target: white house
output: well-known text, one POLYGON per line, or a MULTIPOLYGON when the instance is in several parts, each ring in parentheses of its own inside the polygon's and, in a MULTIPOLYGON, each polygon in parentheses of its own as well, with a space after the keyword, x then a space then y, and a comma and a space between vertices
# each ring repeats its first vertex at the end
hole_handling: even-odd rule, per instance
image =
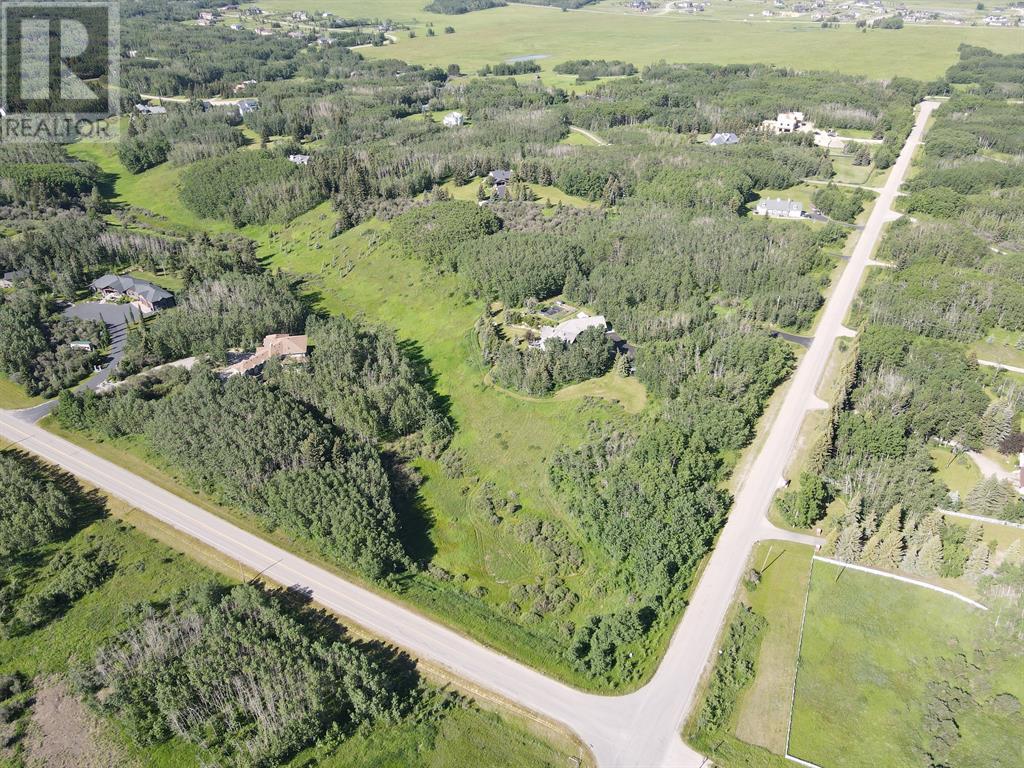
POLYGON ((800 128, 805 120, 804 113, 797 111, 789 112, 779 113, 776 120, 777 131, 780 133, 786 133, 793 132, 800 128))
POLYGON ((540 346, 546 349, 547 341, 556 340, 560 343, 573 344, 579 335, 590 328, 600 328, 603 332, 607 327, 607 322, 604 316, 587 316, 581 312, 582 316, 565 321, 554 327, 548 326, 540 328, 540 346))
POLYGON ((311 156, 302 154, 293 154, 288 157, 289 161, 297 165, 302 165, 304 166, 309 164, 311 156))
POLYGON ((783 200, 781 199, 765 199, 759 200, 755 210, 756 214, 775 218, 798 219, 803 216, 803 208, 800 202, 787 199, 783 200))
POLYGON ((728 132, 724 133, 716 133, 708 143, 712 146, 730 145, 739 143, 739 138, 735 133, 728 132))
POLYGON ((443 125, 446 127, 455 127, 463 125, 465 120, 464 116, 461 112, 453 111, 445 116, 443 119, 443 125))
POLYGON ((161 115, 167 113, 167 109, 162 106, 154 106, 142 103, 134 105, 135 110, 142 114, 151 115, 161 115))

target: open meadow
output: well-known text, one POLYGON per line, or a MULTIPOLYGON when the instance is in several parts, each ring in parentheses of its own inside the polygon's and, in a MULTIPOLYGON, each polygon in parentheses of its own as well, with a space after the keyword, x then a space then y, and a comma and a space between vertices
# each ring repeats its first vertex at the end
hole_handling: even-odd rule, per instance
MULTIPOLYGON (((966 26, 910 25, 900 30, 859 30, 852 23, 826 29, 809 19, 761 18, 762 3, 744 3, 752 17, 712 8, 706 15, 630 14, 619 2, 604 2, 578 11, 562 12, 556 8, 515 5, 454 16, 424 12, 425 0, 378 0, 370 6, 356 0, 325 0, 316 7, 348 18, 376 17, 410 25, 418 34, 411 40, 403 29, 396 32, 397 44, 359 49, 367 58, 399 58, 416 64, 444 66, 456 62, 467 72, 516 57, 538 55, 544 81, 565 86, 575 81, 550 71, 558 62, 582 58, 622 59, 640 66, 655 62, 766 63, 806 70, 831 70, 877 78, 902 76, 928 80, 940 76, 956 59, 958 45, 965 43, 1005 53, 1024 51, 1024 30, 966 26), (438 27, 455 26, 455 34, 426 36, 427 23, 438 27)), ((307 10, 305 0, 270 0, 261 5, 272 10, 307 10)))
POLYGON ((951 765, 1019 766, 1022 760, 1020 700, 1024 695, 1024 663, 1007 645, 999 643, 993 627, 997 617, 951 597, 899 582, 815 561, 803 633, 790 747, 792 755, 829 768, 919 767, 922 754, 943 755, 951 765))

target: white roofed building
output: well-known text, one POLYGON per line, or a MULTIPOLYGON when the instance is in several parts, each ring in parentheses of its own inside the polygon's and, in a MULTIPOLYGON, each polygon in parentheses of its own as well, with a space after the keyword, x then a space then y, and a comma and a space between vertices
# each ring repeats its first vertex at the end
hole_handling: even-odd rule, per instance
POLYGON ((599 328, 604 332, 607 328, 607 322, 604 316, 584 316, 565 321, 554 327, 546 326, 540 329, 540 346, 547 349, 547 343, 552 340, 556 340, 561 343, 568 344, 573 344, 580 334, 591 328, 599 328))

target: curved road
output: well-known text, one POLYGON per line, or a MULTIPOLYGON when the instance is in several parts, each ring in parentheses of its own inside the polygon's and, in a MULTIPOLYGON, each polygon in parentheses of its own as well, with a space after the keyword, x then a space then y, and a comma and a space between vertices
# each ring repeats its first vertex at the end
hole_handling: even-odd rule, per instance
POLYGON ((647 686, 626 696, 608 697, 579 692, 475 642, 383 596, 353 584, 236 527, 133 474, 36 426, 28 413, 0 411, 0 436, 80 477, 284 585, 308 588, 317 602, 419 656, 447 668, 459 676, 570 727, 590 746, 602 768, 699 768, 705 761, 678 738, 681 726, 693 704, 705 668, 754 544, 764 538, 812 539, 778 531, 767 523, 766 513, 797 440, 805 415, 822 405, 815 393, 836 340, 851 333, 842 326, 886 221, 893 217, 891 207, 921 138, 925 121, 937 103, 922 104, 915 126, 883 190, 848 263, 824 309, 814 340, 797 368, 780 409, 737 494, 734 508, 657 672, 647 686))

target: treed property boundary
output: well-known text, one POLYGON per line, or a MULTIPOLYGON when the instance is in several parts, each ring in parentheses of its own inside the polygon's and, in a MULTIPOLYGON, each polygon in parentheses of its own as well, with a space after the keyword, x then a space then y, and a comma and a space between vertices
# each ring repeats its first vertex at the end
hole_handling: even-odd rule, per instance
POLYGON ((815 560, 842 568, 848 568, 870 574, 889 578, 949 595, 980 609, 988 611, 987 607, 976 601, 954 591, 919 580, 864 566, 852 564, 819 555, 813 555, 811 559, 811 574, 809 578, 799 633, 796 664, 792 693, 789 721, 784 758, 807 768, 823 768, 822 766, 794 756, 789 751, 795 707, 797 684, 807 610, 813 577, 813 567, 815 560))

